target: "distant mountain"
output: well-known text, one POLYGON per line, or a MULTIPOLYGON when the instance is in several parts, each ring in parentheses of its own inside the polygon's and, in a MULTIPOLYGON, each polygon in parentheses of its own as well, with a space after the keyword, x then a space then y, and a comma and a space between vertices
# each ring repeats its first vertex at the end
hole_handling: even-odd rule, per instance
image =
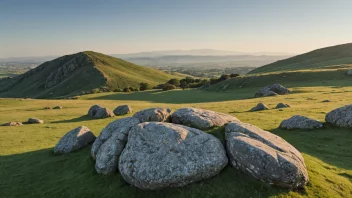
POLYGON ((299 55, 283 60, 282 60, 269 64, 263 66, 253 70, 249 73, 261 73, 281 71, 289 71, 307 69, 316 69, 336 67, 341 67, 347 64, 352 64, 352 42, 347 44, 343 44, 319 49, 306 53, 299 55))
POLYGON ((25 73, 9 79, 2 79, 0 82, 0 97, 19 97, 42 98, 55 98, 64 96, 75 95, 97 88, 106 87, 112 89, 128 87, 139 87, 139 83, 144 82, 154 85, 165 82, 175 76, 170 75, 164 72, 155 69, 139 66, 129 62, 102 54, 90 51, 73 54, 60 57, 51 61, 46 62, 31 70, 25 73))

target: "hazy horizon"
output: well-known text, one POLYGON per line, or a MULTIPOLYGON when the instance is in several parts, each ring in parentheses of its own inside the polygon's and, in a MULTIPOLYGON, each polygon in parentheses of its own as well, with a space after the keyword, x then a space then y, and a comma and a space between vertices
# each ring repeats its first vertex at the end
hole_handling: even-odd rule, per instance
POLYGON ((62 1, 54 1, 35 0, 31 1, 17 0, 5 0, 0 2, 0 28, 0 58, 42 56, 56 56, 90 50, 108 54, 122 54, 154 51, 177 50, 208 49, 244 52, 244 53, 267 52, 280 52, 294 54, 304 53, 319 48, 351 42, 352 27, 348 26, 352 20, 352 15, 349 11, 352 2, 343 0, 338 1, 314 0, 308 2, 301 0, 293 2, 285 2, 274 0, 269 0, 264 3, 258 0, 242 1, 218 0, 220 1, 203 0, 168 2, 157 0, 146 1, 137 0, 128 2, 120 0, 99 2, 90 0, 62 1))

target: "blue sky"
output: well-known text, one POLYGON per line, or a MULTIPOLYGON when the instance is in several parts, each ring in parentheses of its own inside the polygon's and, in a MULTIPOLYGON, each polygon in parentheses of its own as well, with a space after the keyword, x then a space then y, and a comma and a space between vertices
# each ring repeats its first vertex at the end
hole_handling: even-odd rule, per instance
POLYGON ((87 50, 92 50, 108 54, 115 53, 125 53, 145 51, 182 49, 213 49, 252 52, 264 51, 269 52, 281 52, 302 53, 321 47, 352 42, 352 1, 346 0, 298 0, 294 1, 270 0, 173 0, 100 0, 62 0, 58 1, 40 0, 0 0, 0 57, 23 56, 62 55, 87 50))

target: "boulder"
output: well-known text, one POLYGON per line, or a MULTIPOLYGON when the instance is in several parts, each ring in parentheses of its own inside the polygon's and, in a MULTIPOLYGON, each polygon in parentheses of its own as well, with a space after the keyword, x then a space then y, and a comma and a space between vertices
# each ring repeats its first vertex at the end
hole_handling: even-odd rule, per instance
POLYGON ((327 102, 332 102, 329 100, 323 100, 322 102, 326 103, 327 102))
POLYGON ((250 111, 252 112, 257 111, 268 110, 269 109, 266 105, 262 103, 258 103, 257 106, 253 107, 250 111))
POLYGON ((292 129, 311 129, 322 128, 323 126, 323 125, 320 121, 309 118, 305 116, 297 115, 294 116, 286 120, 283 120, 280 125, 280 128, 285 129, 291 130, 292 129))
POLYGON ((54 151, 55 154, 60 154, 69 153, 80 149, 85 147, 90 144, 94 141, 96 137, 95 136, 90 130, 90 129, 84 126, 80 126, 80 127, 74 129, 66 133, 55 146, 54 151))
POLYGON ((60 106, 56 106, 54 107, 52 108, 54 109, 64 109, 60 106))
MULTIPOLYGON (((124 118, 117 120, 114 121, 109 124, 103 129, 98 137, 93 144, 92 148, 91 153, 92 158, 95 159, 97 158, 97 154, 100 148, 108 139, 112 137, 113 134, 118 134, 116 138, 120 138, 114 143, 119 144, 123 144, 123 146, 125 146, 127 138, 128 133, 131 128, 132 127, 138 124, 139 124, 139 120, 137 118, 129 117, 128 118, 124 118)), ((105 154, 102 151, 101 154, 105 154)))
POLYGON ((2 126, 20 126, 24 125, 20 122, 10 122, 6 123, 1 125, 2 126))
POLYGON ((149 108, 135 113, 133 116, 134 117, 138 119, 139 119, 140 122, 166 122, 170 120, 172 109, 168 108, 149 108))
POLYGON ((282 95, 289 94, 290 92, 287 88, 279 84, 272 84, 274 85, 267 86, 259 90, 255 95, 255 97, 263 97, 267 96, 282 95))
POLYGON ((232 122, 225 126, 225 136, 227 153, 232 166, 245 172, 262 181, 271 185, 274 185, 285 188, 300 188, 307 184, 308 180, 308 174, 304 160, 300 152, 282 138, 271 133, 249 124, 240 122, 232 122))
POLYGON ((352 76, 352 70, 347 70, 346 73, 347 76, 352 76))
POLYGON ((53 108, 49 107, 45 107, 44 109, 48 110, 53 108))
POLYGON ((332 112, 327 113, 325 117, 325 121, 330 124, 340 127, 347 127, 351 128, 352 126, 352 105, 345 105, 347 106, 340 107, 331 111, 332 112))
POLYGON ((37 118, 29 118, 27 123, 30 124, 44 124, 44 121, 37 118))
POLYGON ((289 108, 290 106, 290 105, 282 103, 278 103, 280 104, 277 104, 276 109, 283 108, 289 108))
POLYGON ((204 130, 214 128, 212 127, 217 127, 222 126, 232 121, 238 121, 238 119, 237 118, 230 115, 225 114, 208 110, 201 109, 195 108, 181 108, 174 112, 171 117, 172 117, 172 123, 184 125, 204 130))
POLYGON ((118 116, 119 115, 123 115, 128 114, 133 112, 133 108, 132 110, 131 106, 127 105, 121 105, 114 109, 113 113, 118 116))
POLYGON ((94 105, 89 109, 88 113, 88 117, 89 116, 93 118, 101 118, 114 117, 114 113, 110 110, 106 108, 102 107, 99 105, 94 105))
POLYGON ((218 139, 211 135, 203 132, 197 129, 171 123, 153 122, 147 122, 134 126, 130 131, 127 144, 120 157, 118 168, 120 173, 126 182, 142 189, 148 189, 153 190, 168 187, 179 187, 184 186, 190 183, 206 179, 211 177, 217 174, 227 165, 228 161, 224 147, 218 139))

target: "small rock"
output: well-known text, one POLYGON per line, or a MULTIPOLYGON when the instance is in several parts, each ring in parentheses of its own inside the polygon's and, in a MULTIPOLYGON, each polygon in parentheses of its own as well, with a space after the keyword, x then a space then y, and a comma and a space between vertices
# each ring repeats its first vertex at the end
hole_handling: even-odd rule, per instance
POLYGON ((44 121, 37 118, 29 118, 28 120, 28 124, 44 124, 44 121))
POLYGON ((266 105, 262 103, 258 103, 257 106, 253 107, 250 111, 252 112, 257 111, 268 110, 269 109, 266 105))
POLYGON ((287 88, 279 84, 272 84, 274 85, 267 86, 259 90, 255 95, 255 97, 262 97, 269 96, 282 95, 289 94, 290 92, 287 88))
POLYGON ((6 123, 1 125, 2 126, 20 126, 24 125, 20 122, 10 122, 6 123))
POLYGON ((52 108, 54 109, 64 109, 60 106, 56 106, 54 107, 52 108))
POLYGON ((312 119, 304 116, 296 115, 286 120, 283 120, 280 125, 280 128, 285 129, 291 130, 292 129, 311 129, 322 128, 323 126, 323 124, 317 120, 312 119))
POLYGON ((94 141, 96 137, 95 136, 88 128, 84 126, 81 126, 77 128, 70 131, 63 136, 57 144, 54 149, 54 153, 56 154, 60 154, 69 153, 80 149, 85 147, 90 144, 94 141))
POLYGON ((352 76, 352 70, 347 70, 346 73, 347 76, 352 76))
POLYGON ((352 105, 345 105, 347 106, 340 107, 331 111, 332 112, 327 113, 325 117, 325 121, 330 124, 340 127, 347 127, 352 128, 352 105))
POLYGON ((277 104, 276 108, 278 109, 281 108, 289 108, 290 106, 290 105, 282 103, 278 103, 280 104, 277 104))
POLYGON ((118 115, 123 115, 128 114, 133 112, 133 108, 132 110, 131 106, 127 105, 122 105, 120 106, 119 106, 113 111, 115 115, 120 116, 118 115))
POLYGON ((172 109, 168 108, 149 108, 135 113, 133 116, 134 117, 138 119, 139 119, 140 122, 167 122, 170 120, 171 116, 172 109))
POLYGON ((325 100, 321 101, 325 103, 326 102, 332 102, 329 100, 325 100))
POLYGON ((44 109, 48 110, 53 108, 49 107, 45 107, 44 109))

